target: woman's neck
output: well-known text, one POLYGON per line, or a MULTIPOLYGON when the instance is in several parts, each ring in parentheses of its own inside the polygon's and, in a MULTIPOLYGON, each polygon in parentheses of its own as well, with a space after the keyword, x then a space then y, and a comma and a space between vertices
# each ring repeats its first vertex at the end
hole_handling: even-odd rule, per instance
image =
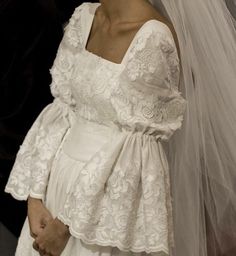
POLYGON ((130 21, 130 22, 134 21, 136 17, 140 17, 140 14, 142 17, 142 7, 147 4, 147 0, 100 0, 101 6, 103 13, 109 21, 109 22, 113 24, 117 23, 126 22, 130 21))

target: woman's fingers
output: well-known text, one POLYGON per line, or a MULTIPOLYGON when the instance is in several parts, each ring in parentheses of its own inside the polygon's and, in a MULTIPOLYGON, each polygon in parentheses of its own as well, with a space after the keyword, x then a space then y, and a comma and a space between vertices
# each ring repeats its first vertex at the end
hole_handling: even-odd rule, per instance
POLYGON ((34 241, 32 247, 33 245, 34 250, 38 251, 40 255, 41 256, 52 256, 52 254, 51 254, 45 250, 45 249, 40 247, 36 241, 34 241))
POLYGON ((50 254, 47 254, 45 250, 43 250, 39 249, 38 251, 40 255, 41 256, 48 256, 50 254))
POLYGON ((67 226, 65 226, 62 222, 57 219, 56 219, 46 225, 46 226, 43 230, 35 239, 35 244, 33 245, 35 249, 39 252, 40 256, 60 256, 65 247, 70 237, 70 234, 67 226))
POLYGON ((34 224, 30 223, 30 233, 31 237, 35 239, 35 237, 36 239, 38 235, 42 232, 43 228, 44 227, 34 224))
POLYGON ((34 232, 30 231, 30 236, 35 239, 37 236, 34 232))
POLYGON ((37 251, 39 251, 39 247, 37 243, 34 241, 32 247, 33 245, 33 249, 37 251))
POLYGON ((52 221, 53 221, 53 219, 52 215, 48 212, 48 214, 45 214, 41 220, 41 224, 44 229, 46 225, 52 221))

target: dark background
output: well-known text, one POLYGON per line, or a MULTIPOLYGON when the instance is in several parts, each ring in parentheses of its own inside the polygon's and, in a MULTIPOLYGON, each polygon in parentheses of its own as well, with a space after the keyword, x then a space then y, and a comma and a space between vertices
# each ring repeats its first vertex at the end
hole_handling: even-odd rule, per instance
POLYGON ((3 191, 15 159, 16 154, 27 132, 38 115, 45 106, 52 101, 52 99, 49 88, 51 81, 49 70, 53 63, 57 49, 63 35, 63 24, 68 21, 74 9, 84 1, 72 0, 0 0, 0 70, 0 201, 0 222, 18 238, 24 220, 26 215, 26 202, 19 202, 3 191))

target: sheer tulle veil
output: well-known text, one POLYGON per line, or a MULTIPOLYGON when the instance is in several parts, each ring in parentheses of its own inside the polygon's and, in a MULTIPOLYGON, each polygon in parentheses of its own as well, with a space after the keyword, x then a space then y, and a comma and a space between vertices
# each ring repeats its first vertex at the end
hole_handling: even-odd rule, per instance
POLYGON ((180 82, 180 89, 188 102, 183 128, 177 132, 168 145, 168 154, 170 165, 174 218, 175 245, 172 251, 172 256, 227 256, 236 255, 236 38, 235 21, 229 11, 224 0, 154 0, 150 2, 172 22, 176 31, 179 43, 182 72, 180 82))

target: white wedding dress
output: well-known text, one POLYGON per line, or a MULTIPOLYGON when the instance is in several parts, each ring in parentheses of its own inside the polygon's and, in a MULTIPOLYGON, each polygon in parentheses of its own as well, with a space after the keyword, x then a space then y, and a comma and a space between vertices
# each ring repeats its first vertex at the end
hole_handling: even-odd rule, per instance
MULTIPOLYGON (((100 4, 85 3, 76 9, 67 27, 51 72, 53 81, 51 85, 51 91, 56 100, 43 110, 28 133, 19 151, 7 185, 5 190, 20 200, 26 200, 29 195, 42 199, 53 215, 69 226, 72 235, 62 255, 66 256, 115 255, 168 255, 173 244, 173 235, 170 188, 168 165, 162 143, 170 138, 174 131, 181 127, 186 102, 178 92, 179 70, 179 61, 172 34, 166 25, 156 20, 150 20, 143 25, 135 36, 121 63, 117 64, 102 58, 86 50, 86 46, 96 9, 100 4)), ((21 256, 39 255, 32 247, 33 240, 30 236, 27 219, 19 239, 16 255, 21 256)))

